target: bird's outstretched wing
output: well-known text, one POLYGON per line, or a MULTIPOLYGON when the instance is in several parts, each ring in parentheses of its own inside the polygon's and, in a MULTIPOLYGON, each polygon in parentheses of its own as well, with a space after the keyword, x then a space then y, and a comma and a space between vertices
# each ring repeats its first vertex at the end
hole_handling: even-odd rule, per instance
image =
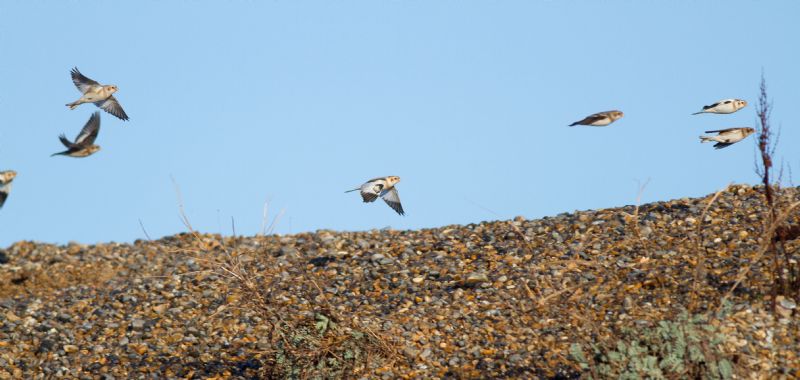
POLYGON ((381 197, 386 203, 388 205, 400 215, 404 215, 404 211, 398 194, 396 189, 394 187, 389 190, 384 192, 381 197))
POLYGON ((75 67, 71 71, 71 75, 73 82, 78 89, 82 93, 86 93, 91 87, 99 85, 99 83, 85 76, 75 67))
POLYGON ((385 185, 380 179, 373 179, 362 185, 360 189, 360 193, 364 202, 367 203, 375 201, 380 195, 385 185))
POLYGON ((92 145, 96 139, 99 133, 100 125, 100 112, 95 112, 86 123, 78 135, 75 140, 75 145, 86 146, 92 145))
POLYGON ((66 136, 64 134, 60 134, 59 137, 60 142, 66 147, 70 149, 73 148, 74 144, 68 140, 66 136))
POLYGON ((715 150, 716 149, 721 149, 725 148, 734 144, 735 143, 727 143, 719 142, 714 145, 715 150))
POLYGON ((94 104, 102 109, 107 112, 115 116, 124 121, 130 119, 114 96, 111 96, 105 100, 96 102, 94 104))
POLYGON ((0 207, 1 209, 3 205, 8 197, 9 194, 11 190, 11 183, 8 183, 0 187, 0 207))

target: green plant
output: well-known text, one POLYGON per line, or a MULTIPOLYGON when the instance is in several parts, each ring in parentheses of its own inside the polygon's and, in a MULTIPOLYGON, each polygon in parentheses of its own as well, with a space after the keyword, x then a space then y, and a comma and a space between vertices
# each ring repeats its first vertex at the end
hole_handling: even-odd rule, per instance
POLYGON ((721 343, 725 341, 725 335, 719 332, 717 327, 709 323, 707 315, 701 314, 690 316, 685 310, 674 320, 660 321, 657 326, 641 330, 633 329, 624 329, 618 340, 605 343, 596 343, 589 345, 592 353, 591 361, 585 354, 581 344, 575 342, 570 348, 571 356, 583 370, 591 370, 591 377, 629 379, 660 379, 675 378, 730 379, 733 375, 733 365, 721 348, 721 343))

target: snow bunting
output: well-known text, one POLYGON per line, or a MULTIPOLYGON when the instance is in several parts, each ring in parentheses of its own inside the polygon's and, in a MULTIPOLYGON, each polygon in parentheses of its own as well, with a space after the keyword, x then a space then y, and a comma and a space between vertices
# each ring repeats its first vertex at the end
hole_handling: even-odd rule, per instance
POLYGON ((599 126, 606 126, 623 117, 624 116, 623 112, 616 110, 612 110, 593 114, 579 121, 573 123, 569 125, 570 127, 576 125, 599 126))
POLYGON ((721 149, 729 146, 742 140, 756 131, 752 128, 744 127, 742 128, 732 128, 717 130, 705 131, 705 133, 718 133, 718 136, 700 136, 701 141, 702 143, 709 142, 716 142, 715 149, 721 149))
POLYGON ((76 138, 74 143, 69 141, 63 133, 59 137, 60 141, 68 148, 66 151, 55 153, 50 156, 60 155, 64 155, 72 157, 86 157, 100 150, 100 146, 93 144, 98 135, 100 126, 100 112, 95 112, 89 119, 76 138))
POLYGON ((359 191, 365 203, 372 202, 380 197, 394 210, 400 215, 404 215, 404 211, 398 194, 395 185, 400 182, 400 177, 396 176, 375 178, 368 181, 359 187, 345 192, 359 191))
POLYGON ((13 180, 17 174, 14 170, 9 170, 0 172, 0 209, 2 207, 8 197, 11 190, 13 180))
POLYGON ((123 120, 128 120, 128 116, 116 99, 112 94, 118 91, 117 85, 102 85, 95 81, 81 74, 77 68, 72 68, 71 75, 74 84, 83 95, 77 100, 66 105, 72 110, 81 104, 86 103, 93 103, 105 111, 123 120))
POLYGON ((728 114, 733 113, 745 107, 748 103, 744 100, 738 99, 725 99, 717 102, 708 106, 704 106, 702 110, 698 112, 691 114, 694 115, 705 113, 728 114))

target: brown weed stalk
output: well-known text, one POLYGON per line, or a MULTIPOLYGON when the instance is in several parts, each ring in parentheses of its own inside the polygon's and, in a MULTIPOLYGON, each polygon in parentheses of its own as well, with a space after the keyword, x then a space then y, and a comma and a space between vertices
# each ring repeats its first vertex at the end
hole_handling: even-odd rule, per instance
POLYGON ((758 139, 757 137, 757 145, 760 161, 756 165, 756 171, 762 182, 767 210, 767 215, 765 231, 769 232, 763 237, 766 250, 771 258, 771 273, 772 281, 771 296, 774 309, 778 295, 800 292, 800 273, 793 271, 790 262, 790 253, 785 251, 786 228, 780 224, 786 221, 787 217, 779 218, 779 208, 780 180, 773 179, 771 170, 778 140, 770 120, 772 109, 772 104, 768 96, 766 82, 762 72, 758 102, 756 107, 758 139))

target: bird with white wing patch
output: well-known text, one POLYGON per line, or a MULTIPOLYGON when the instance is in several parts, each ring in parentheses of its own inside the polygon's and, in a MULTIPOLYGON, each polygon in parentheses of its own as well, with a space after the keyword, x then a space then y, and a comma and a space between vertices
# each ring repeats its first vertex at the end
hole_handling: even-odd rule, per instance
POLYGON ((710 105, 704 106, 702 110, 694 113, 691 115, 695 115, 703 113, 728 114, 736 112, 743 108, 747 105, 747 101, 739 99, 725 99, 714 103, 710 105))
POLYGON ((51 156, 62 155, 79 158, 82 157, 86 157, 100 150, 100 146, 94 144, 95 141, 99 133, 100 125, 100 112, 95 112, 86 123, 76 138, 74 142, 69 141, 63 133, 59 137, 61 142, 68 150, 52 154, 51 156))
POLYGON ((83 75, 77 68, 72 68, 71 75, 74 84, 83 95, 77 100, 71 103, 65 105, 72 109, 74 109, 81 104, 88 103, 93 103, 105 111, 117 117, 122 120, 128 120, 129 118, 113 94, 118 91, 117 85, 102 85, 95 81, 83 75))
POLYGON ((579 121, 577 121, 569 125, 570 127, 578 125, 595 126, 600 127, 609 125, 624 116, 623 112, 616 110, 601 112, 590 115, 579 121))
POLYGON ((13 180, 18 173, 13 170, 9 170, 0 172, 0 207, 1 209, 8 197, 11 190, 13 180))
POLYGON ((744 127, 740 128, 730 128, 726 129, 705 131, 705 133, 717 133, 717 136, 700 136, 701 143, 710 142, 717 142, 714 146, 715 149, 722 149, 738 142, 755 132, 755 129, 748 127, 744 127))
POLYGON ((375 201, 379 197, 383 199, 387 204, 391 208, 401 215, 404 215, 404 211, 398 194, 395 185, 400 182, 400 177, 396 176, 389 176, 371 179, 359 187, 345 192, 359 191, 365 204, 375 201))

